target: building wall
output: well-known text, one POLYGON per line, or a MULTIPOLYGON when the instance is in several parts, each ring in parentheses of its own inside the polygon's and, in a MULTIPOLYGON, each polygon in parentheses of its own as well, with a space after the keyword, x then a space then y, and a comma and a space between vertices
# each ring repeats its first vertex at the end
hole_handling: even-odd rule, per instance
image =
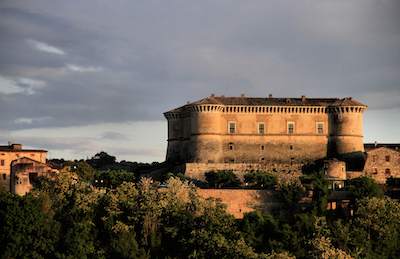
POLYGON ((274 208, 278 207, 279 204, 274 196, 272 191, 264 190, 254 190, 232 189, 198 189, 197 192, 200 196, 206 199, 211 198, 219 199, 221 202, 227 206, 227 212, 231 214, 236 218, 243 218, 244 214, 256 210, 260 210, 266 212, 270 212, 274 208))
POLYGON ((364 168, 364 174, 371 177, 381 184, 385 183, 387 178, 392 177, 400 177, 400 152, 389 148, 381 147, 367 151, 367 159, 364 168))
POLYGON ((264 163, 266 164, 258 163, 186 163, 175 168, 175 171, 185 173, 185 176, 195 180, 205 181, 205 173, 207 172, 214 171, 233 170, 238 177, 243 180, 244 174, 251 171, 256 171, 275 172, 279 172, 280 177, 291 177, 294 175, 300 175, 301 171, 302 164, 294 164, 272 163, 264 163))
POLYGON ((6 191, 10 191, 10 181, 11 163, 13 160, 24 157, 27 157, 39 162, 44 163, 46 163, 47 156, 47 152, 39 151, 33 150, 35 151, 23 150, 11 150, 13 151, 5 150, 0 150, 0 187, 5 189, 6 191))
POLYGON ((11 165, 10 182, 10 191, 15 194, 21 195, 25 195, 26 193, 30 192, 33 187, 33 181, 35 177, 51 177, 55 175, 58 171, 50 167, 44 163, 40 162, 24 157, 12 161, 11 165))
POLYGON ((324 163, 325 172, 328 179, 339 180, 345 180, 347 179, 346 172, 346 166, 345 162, 334 159, 330 160, 325 160, 324 163))

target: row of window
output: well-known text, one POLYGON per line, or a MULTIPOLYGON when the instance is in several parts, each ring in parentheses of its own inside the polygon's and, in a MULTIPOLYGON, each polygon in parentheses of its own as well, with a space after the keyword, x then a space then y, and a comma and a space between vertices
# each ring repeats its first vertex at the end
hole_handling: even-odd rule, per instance
MULTIPOLYGON (((233 134, 237 133, 237 131, 236 122, 232 121, 229 121, 228 124, 228 132, 229 134, 233 134)), ((260 122, 258 123, 257 124, 257 130, 258 134, 262 135, 266 133, 266 129, 265 124, 264 122, 260 122)), ((295 132, 295 122, 287 122, 287 134, 294 134, 295 132)), ((316 134, 324 134, 324 123, 322 122, 316 122, 316 134)))
MULTIPOLYGON (((234 150, 235 148, 235 147, 234 143, 230 142, 228 145, 228 149, 230 150, 234 150)), ((263 151, 265 150, 265 145, 260 145, 260 150, 263 151)), ((290 145, 289 148, 291 150, 293 150, 293 145, 290 145)))
MULTIPOLYGON (((375 162, 379 161, 378 160, 378 155, 373 155, 372 157, 372 161, 375 162)), ((391 160, 391 156, 390 155, 386 155, 385 157, 385 161, 388 162, 392 161, 391 160)))
MULTIPOLYGON (((385 171, 385 175, 389 176, 391 174, 391 170, 388 168, 386 168, 385 171)), ((378 169, 376 168, 374 168, 374 172, 373 173, 374 175, 378 174, 378 169)))

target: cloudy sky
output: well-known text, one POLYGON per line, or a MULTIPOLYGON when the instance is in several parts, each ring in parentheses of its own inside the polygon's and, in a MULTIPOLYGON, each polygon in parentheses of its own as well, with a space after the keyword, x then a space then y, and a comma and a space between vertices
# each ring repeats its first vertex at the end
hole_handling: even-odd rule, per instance
POLYGON ((254 0, 250 1, 206 0, 197 1, 181 0, 148 0, 144 1, 122 0, 34 0, 1 0, 0 6, 0 143, 11 141, 20 142, 28 146, 49 149, 49 157, 84 158, 102 150, 131 161, 162 161, 165 156, 167 132, 162 112, 211 94, 236 96, 244 93, 248 96, 282 96, 339 97, 352 96, 369 105, 364 124, 366 141, 400 142, 400 0, 254 0))

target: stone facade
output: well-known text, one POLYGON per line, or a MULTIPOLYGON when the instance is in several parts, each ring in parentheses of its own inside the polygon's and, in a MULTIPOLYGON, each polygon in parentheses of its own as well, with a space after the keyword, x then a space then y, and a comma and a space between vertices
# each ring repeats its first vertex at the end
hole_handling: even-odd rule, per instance
POLYGON ((275 98, 221 97, 212 96, 164 113, 168 121, 168 144, 166 160, 177 164, 190 163, 243 163, 282 164, 305 163, 335 155, 356 152, 363 152, 363 130, 362 126, 363 112, 366 106, 350 98, 339 99, 334 98, 275 98))
POLYGON ((173 171, 184 173, 187 177, 201 181, 205 181, 205 173, 212 171, 222 171, 229 170, 233 171, 237 175, 239 179, 243 180, 246 173, 252 171, 276 172, 280 173, 281 177, 287 176, 288 178, 294 176, 300 176, 302 164, 283 164, 275 163, 277 164, 254 163, 187 163, 177 166, 173 171))
POLYGON ((54 177, 58 172, 58 170, 52 168, 46 164, 34 160, 26 157, 23 157, 12 161, 11 166, 10 182, 11 192, 15 194, 21 195, 25 195, 26 193, 30 192, 33 187, 34 181, 39 177, 54 177))
POLYGON ((236 218, 243 218, 244 214, 256 210, 260 210, 266 212, 270 212, 274 208, 279 207, 279 203, 274 196, 274 192, 265 190, 257 190, 235 189, 198 189, 197 192, 200 197, 206 198, 213 198, 218 199, 227 206, 227 212, 231 214, 236 218))
POLYGON ((381 184, 385 184, 387 178, 392 177, 400 177, 400 152, 396 150, 390 148, 382 147, 377 148, 368 150, 367 152, 367 157, 363 172, 364 175, 372 177, 376 181, 381 184))
POLYGON ((38 149, 23 149, 21 144, 11 144, 4 146, 0 146, 0 187, 7 191, 11 191, 10 186, 11 163, 15 160, 24 157, 26 157, 38 162, 42 163, 46 163, 47 155, 47 151, 38 149))

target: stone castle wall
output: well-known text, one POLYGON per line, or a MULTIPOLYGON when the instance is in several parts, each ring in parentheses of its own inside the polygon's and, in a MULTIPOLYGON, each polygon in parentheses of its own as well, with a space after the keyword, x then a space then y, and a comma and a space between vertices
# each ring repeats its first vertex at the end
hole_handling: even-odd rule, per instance
POLYGON ((205 172, 215 171, 230 170, 234 171, 237 176, 242 180, 246 172, 254 171, 277 172, 282 176, 287 175, 289 177, 293 175, 300 175, 301 171, 302 164, 284 164, 280 163, 272 164, 250 163, 187 163, 176 167, 174 171, 184 173, 187 177, 201 181, 205 181, 205 172))
POLYGON ((236 218, 243 218, 244 214, 256 210, 260 211, 269 212, 274 208, 278 207, 279 203, 277 202, 273 191, 263 190, 256 190, 234 189, 198 189, 197 193, 204 198, 214 198, 218 199, 227 206, 227 212, 231 214, 236 218))

